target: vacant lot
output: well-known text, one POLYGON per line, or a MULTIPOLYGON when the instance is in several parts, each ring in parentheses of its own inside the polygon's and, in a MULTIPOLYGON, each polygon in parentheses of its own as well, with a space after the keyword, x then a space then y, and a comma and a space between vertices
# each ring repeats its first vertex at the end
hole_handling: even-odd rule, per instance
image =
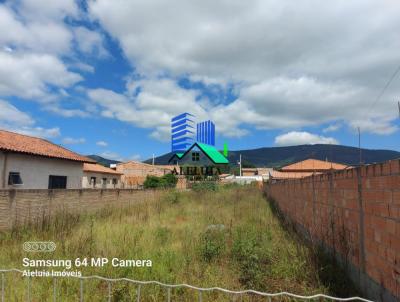
MULTIPOLYGON (((32 226, 1 234, 0 249, 0 268, 22 268, 22 258, 39 259, 71 259, 87 257, 103 257, 125 259, 151 259, 152 268, 111 267, 111 264, 101 268, 86 267, 77 269, 84 275, 96 274, 114 278, 126 277, 141 280, 156 280, 166 283, 185 283, 202 287, 217 286, 234 290, 251 289, 271 292, 288 291, 300 294, 329 293, 329 288, 320 282, 318 270, 311 260, 311 252, 282 228, 260 191, 252 187, 229 187, 215 191, 183 192, 168 191, 159 195, 154 201, 132 205, 126 208, 109 208, 93 215, 69 215, 63 212, 55 218, 40 225, 32 226), (57 249, 52 253, 25 253, 22 248, 23 241, 56 241, 57 249)), ((6 301, 19 301, 27 298, 27 281, 16 274, 6 274, 6 301)), ((53 286, 51 278, 32 278, 31 285, 31 301, 52 301, 53 286)), ((105 301, 108 293, 107 283, 93 280, 85 280, 84 285, 85 301, 105 301)), ((76 301, 79 296, 79 280, 63 278, 57 284, 57 295, 65 301, 76 301)), ((112 285, 113 301, 131 301, 136 299, 137 286, 121 281, 112 285)), ((141 301, 166 301, 166 290, 160 287, 149 285, 141 288, 141 301)), ((192 290, 176 290, 171 291, 173 301, 197 301, 197 293, 192 290)), ((232 301, 232 296, 212 293, 203 295, 203 301, 232 301)), ((259 301, 254 298, 246 296, 242 301, 259 301)))

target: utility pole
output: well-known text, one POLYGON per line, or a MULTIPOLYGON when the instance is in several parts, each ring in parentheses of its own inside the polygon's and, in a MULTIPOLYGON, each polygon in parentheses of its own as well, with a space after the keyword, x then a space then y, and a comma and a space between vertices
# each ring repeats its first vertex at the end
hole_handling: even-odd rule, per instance
POLYGON ((361 134, 360 127, 358 127, 358 136, 359 152, 359 163, 361 167, 362 161, 362 157, 361 142, 361 134))
POLYGON ((399 115, 399 119, 400 117, 400 101, 398 101, 398 105, 399 115))
POLYGON ((240 171, 239 176, 242 176, 242 155, 240 154, 239 164, 240 166, 240 171))

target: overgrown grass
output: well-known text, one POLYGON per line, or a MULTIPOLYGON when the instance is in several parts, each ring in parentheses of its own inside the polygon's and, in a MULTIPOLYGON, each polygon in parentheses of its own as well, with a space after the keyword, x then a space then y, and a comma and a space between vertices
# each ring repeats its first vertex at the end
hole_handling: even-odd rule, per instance
MULTIPOLYGON (((287 291, 299 294, 328 293, 329 289, 320 282, 318 271, 312 261, 311 251, 283 228, 272 212, 260 191, 252 187, 228 187, 215 190, 202 190, 187 192, 168 191, 147 202, 133 204, 124 208, 110 207, 94 214, 73 215, 62 212, 54 218, 43 223, 13 230, 0 235, 0 267, 5 268, 13 267, 22 268, 22 258, 39 259, 71 259, 89 257, 102 257, 126 259, 152 259, 152 268, 130 268, 106 266, 102 268, 90 267, 79 268, 83 275, 96 274, 113 278, 127 277, 139 280, 156 280, 166 283, 185 283, 202 287, 221 287, 234 290, 253 289, 272 292, 287 291), (27 253, 22 250, 23 241, 56 241, 57 249, 52 253, 27 253)), ((26 301, 26 280, 17 275, 6 274, 6 301, 26 301)), ((52 301, 52 278, 33 278, 31 283, 32 301, 52 301)), ((77 301, 79 296, 79 280, 64 277, 57 282, 57 295, 64 301, 77 301)), ((84 284, 85 301, 105 301, 108 293, 107 283, 87 280, 84 284)), ((131 301, 135 299, 137 287, 126 282, 119 282, 112 285, 113 301, 131 301)), ((141 288, 142 301, 166 301, 166 290, 160 287, 148 285, 141 288)), ((197 292, 185 289, 173 289, 171 301, 198 301, 197 292)), ((203 293, 203 301, 232 301, 232 296, 216 293, 203 293)), ((255 297, 243 296, 243 301, 264 301, 255 297)))

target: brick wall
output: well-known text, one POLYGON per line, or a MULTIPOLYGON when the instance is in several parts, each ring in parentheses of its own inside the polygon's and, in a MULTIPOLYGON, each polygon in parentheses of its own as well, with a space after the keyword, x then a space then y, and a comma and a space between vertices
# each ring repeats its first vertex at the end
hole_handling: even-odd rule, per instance
POLYGON ((276 202, 278 206, 288 219, 293 222, 313 240, 323 243, 329 250, 334 251, 341 261, 348 264, 350 276, 371 299, 382 301, 398 301, 400 297, 400 160, 394 160, 385 163, 366 166, 322 175, 318 175, 302 179, 281 181, 269 184, 266 188, 267 195, 276 202))
POLYGON ((72 190, 0 190, 0 230, 7 230, 18 224, 23 224, 29 222, 39 221, 47 215, 51 215, 59 211, 76 212, 95 211, 105 207, 111 204, 117 205, 125 205, 134 202, 144 202, 147 200, 155 198, 161 193, 159 191, 122 189, 103 189, 74 189, 72 190))

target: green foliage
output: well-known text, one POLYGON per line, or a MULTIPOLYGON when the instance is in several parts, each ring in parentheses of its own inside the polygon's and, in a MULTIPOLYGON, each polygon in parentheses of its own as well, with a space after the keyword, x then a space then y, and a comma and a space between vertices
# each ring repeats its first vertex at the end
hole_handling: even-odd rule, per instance
POLYGON ((146 179, 144 182, 144 187, 145 189, 166 188, 171 188, 176 186, 177 180, 178 182, 177 177, 173 174, 167 174, 161 177, 147 175, 146 179))
POLYGON ((243 159, 242 160, 242 168, 256 168, 256 166, 251 162, 247 160, 243 159))
POLYGON ((174 190, 172 191, 167 193, 163 199, 165 201, 170 203, 175 204, 179 203, 181 196, 180 192, 174 190))
POLYGON ((225 249, 225 233, 223 229, 215 228, 210 228, 201 234, 200 239, 200 251, 202 259, 207 262, 211 262, 221 256, 225 249))
POLYGON ((232 248, 232 254, 235 260, 237 261, 240 273, 239 281, 248 288, 263 288, 263 282, 264 274, 267 270, 265 266, 270 262, 262 248, 262 242, 253 229, 238 229, 234 237, 232 248))
POLYGON ((195 192, 208 191, 216 191, 218 188, 218 184, 214 181, 200 181, 198 182, 194 182, 192 185, 192 190, 197 191, 195 192))

